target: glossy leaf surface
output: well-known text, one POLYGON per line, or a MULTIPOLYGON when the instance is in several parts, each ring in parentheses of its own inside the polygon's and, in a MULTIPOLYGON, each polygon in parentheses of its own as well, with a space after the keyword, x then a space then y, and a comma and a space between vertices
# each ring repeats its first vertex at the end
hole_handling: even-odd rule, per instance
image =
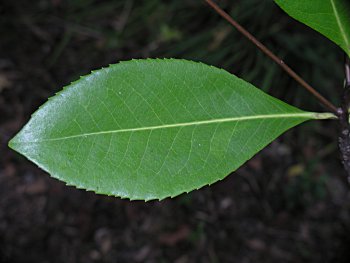
POLYGON ((307 120, 317 118, 328 118, 331 114, 307 113, 286 104, 264 93, 246 82, 223 70, 202 64, 183 60, 134 60, 127 62, 123 62, 94 72, 71 84, 44 104, 10 143, 10 147, 24 155, 54 177, 64 181, 70 185, 104 194, 119 196, 124 198, 148 200, 153 199, 161 199, 193 190, 220 180, 236 169, 283 132, 296 125, 307 120))
POLYGON ((287 13, 292 17, 316 30, 337 44, 350 56, 350 0, 275 0, 276 3, 287 13))

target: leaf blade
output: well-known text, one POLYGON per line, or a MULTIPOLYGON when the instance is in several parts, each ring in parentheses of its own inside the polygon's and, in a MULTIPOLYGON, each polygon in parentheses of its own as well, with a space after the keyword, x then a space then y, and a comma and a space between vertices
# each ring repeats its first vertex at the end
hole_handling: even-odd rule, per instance
POLYGON ((350 56, 350 3, 345 0, 312 0, 314 1, 306 0, 275 0, 276 3, 288 14, 292 17, 317 31, 331 40, 339 46, 350 56))
POLYGON ((10 147, 21 153, 56 178, 75 186, 100 193, 141 200, 159 199, 180 194, 195 189, 222 179, 232 171, 236 169, 261 149, 286 130, 306 120, 331 117, 328 115, 319 115, 302 111, 273 98, 240 79, 222 70, 202 64, 179 60, 137 60, 118 64, 95 72, 73 83, 48 101, 34 114, 28 123, 10 143, 10 147))

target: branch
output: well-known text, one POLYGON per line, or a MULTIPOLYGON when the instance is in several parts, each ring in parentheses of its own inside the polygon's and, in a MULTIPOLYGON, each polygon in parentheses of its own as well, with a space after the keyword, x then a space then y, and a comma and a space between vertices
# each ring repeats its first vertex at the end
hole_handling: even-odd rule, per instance
POLYGON ((342 160, 344 167, 347 172, 348 176, 348 181, 350 184, 350 130, 349 117, 350 95, 350 61, 349 57, 345 54, 345 78, 343 95, 342 102, 342 106, 339 112, 340 127, 339 146, 342 156, 342 160))
POLYGON ((338 115, 337 108, 329 101, 318 92, 312 87, 294 71, 287 65, 286 65, 284 61, 276 55, 269 49, 259 41, 251 34, 244 28, 238 23, 227 13, 211 0, 205 0, 216 12, 226 20, 233 26, 249 40, 257 47, 263 52, 271 59, 275 62, 289 75, 303 87, 308 91, 315 97, 317 98, 320 103, 321 103, 327 108, 334 113, 338 115))

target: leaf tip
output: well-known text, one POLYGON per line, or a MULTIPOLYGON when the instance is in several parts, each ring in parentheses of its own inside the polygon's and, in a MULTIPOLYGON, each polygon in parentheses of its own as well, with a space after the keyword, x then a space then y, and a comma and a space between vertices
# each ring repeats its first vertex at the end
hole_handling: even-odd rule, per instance
POLYGON ((14 146, 15 142, 14 143, 14 138, 12 138, 8 143, 8 147, 12 149, 13 150, 14 150, 14 146))
POLYGON ((17 152, 18 152, 18 147, 17 147, 19 143, 18 136, 18 134, 11 138, 10 141, 8 143, 8 147, 13 150, 17 152))

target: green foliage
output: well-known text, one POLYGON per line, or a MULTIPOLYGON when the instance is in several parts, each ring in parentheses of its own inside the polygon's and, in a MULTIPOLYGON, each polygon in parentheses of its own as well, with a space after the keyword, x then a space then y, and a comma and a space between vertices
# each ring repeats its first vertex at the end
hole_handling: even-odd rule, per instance
POLYGON ((338 45, 350 56, 350 2, 346 0, 276 0, 274 1, 286 12, 291 16, 301 22, 309 26, 327 37, 338 45))
POLYGON ((333 118, 332 114, 323 114, 304 112, 264 93, 248 83, 223 70, 198 63, 188 61, 172 60, 136 60, 117 64, 94 72, 67 87, 42 106, 15 138, 10 141, 10 147, 24 155, 54 177, 73 185, 100 193, 134 199, 150 200, 171 197, 215 182, 222 179, 241 165, 286 130, 307 120, 333 118))

